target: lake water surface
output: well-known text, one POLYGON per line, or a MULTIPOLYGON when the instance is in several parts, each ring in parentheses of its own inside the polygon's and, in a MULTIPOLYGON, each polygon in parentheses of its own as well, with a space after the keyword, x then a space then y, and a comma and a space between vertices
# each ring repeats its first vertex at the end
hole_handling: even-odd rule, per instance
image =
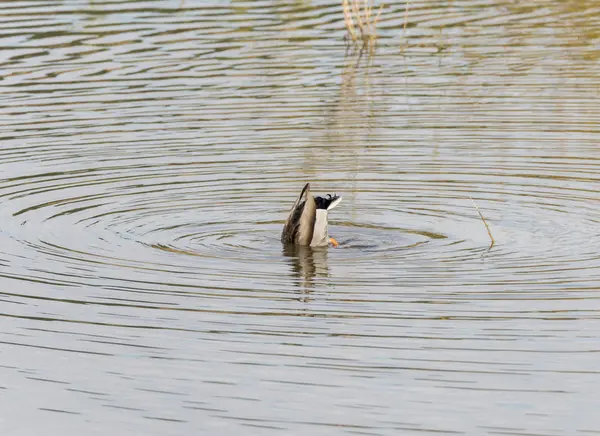
POLYGON ((600 200, 600 6, 594 1, 414 1, 389 5, 383 10, 376 51, 362 51, 345 46, 341 4, 330 0, 250 1, 219 0, 101 1, 6 1, 0 3, 0 434, 4 435, 250 435, 411 434, 600 435, 600 200), (278 237, 289 208, 306 181, 317 194, 338 192, 345 200, 330 214, 330 232, 342 246, 325 250, 283 250, 278 237), (481 207, 496 241, 493 246, 470 197, 481 207))

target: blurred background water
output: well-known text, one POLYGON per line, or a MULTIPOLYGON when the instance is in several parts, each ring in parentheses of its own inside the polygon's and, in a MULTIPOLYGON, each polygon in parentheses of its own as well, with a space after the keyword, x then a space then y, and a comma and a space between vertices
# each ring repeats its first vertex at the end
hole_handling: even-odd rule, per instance
POLYGON ((376 50, 369 52, 346 46, 341 5, 330 0, 250 1, 101 1, 67 0, 0 2, 0 428, 5 435, 61 434, 65 435, 302 434, 481 434, 528 435, 599 434, 600 237, 599 230, 600 5, 592 1, 398 1, 383 8, 376 50), (330 214, 330 232, 342 244, 338 249, 285 251, 279 241, 280 228, 297 194, 308 180, 316 193, 342 193, 345 201, 330 214), (469 197, 474 197, 488 221, 496 241, 494 247, 469 197))

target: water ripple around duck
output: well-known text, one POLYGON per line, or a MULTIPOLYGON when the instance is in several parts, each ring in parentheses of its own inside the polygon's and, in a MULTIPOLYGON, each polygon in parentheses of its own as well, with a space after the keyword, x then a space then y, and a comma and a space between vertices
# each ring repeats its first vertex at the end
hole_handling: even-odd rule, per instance
POLYGON ((7 414, 5 434, 29 434, 52 428, 52 432, 174 434, 229 432, 410 434, 436 433, 569 434, 600 431, 594 400, 600 384, 597 369, 597 285, 600 280, 598 178, 598 7, 592 2, 408 2, 384 7, 375 54, 345 48, 339 5, 321 0, 310 2, 237 1, 208 5, 186 0, 73 2, 6 2, 1 4, 0 161, 0 274, 1 324, 0 407, 7 414), (330 232, 341 244, 338 249, 283 248, 278 237, 289 208, 307 180, 318 194, 337 192, 345 199, 330 215, 330 232), (493 246, 471 199, 481 208, 496 241, 493 246))

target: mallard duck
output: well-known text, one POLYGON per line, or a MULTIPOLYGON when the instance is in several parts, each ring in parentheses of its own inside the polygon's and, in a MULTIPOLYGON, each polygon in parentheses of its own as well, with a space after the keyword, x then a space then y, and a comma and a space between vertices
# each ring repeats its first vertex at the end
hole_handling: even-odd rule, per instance
POLYGON ((325 197, 313 197, 310 192, 310 183, 307 183, 302 190, 299 197, 294 204, 285 223, 280 240, 285 244, 292 244, 317 247, 322 246, 326 246, 330 243, 337 247, 339 243, 333 238, 329 238, 328 233, 328 220, 327 222, 328 211, 332 209, 341 202, 342 197, 334 194, 333 196, 329 194, 325 197))

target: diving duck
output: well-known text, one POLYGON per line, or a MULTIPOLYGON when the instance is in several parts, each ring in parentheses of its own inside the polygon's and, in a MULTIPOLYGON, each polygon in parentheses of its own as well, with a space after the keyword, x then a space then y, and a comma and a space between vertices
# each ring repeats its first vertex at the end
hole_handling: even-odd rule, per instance
POLYGON ((328 194, 326 197, 312 196, 310 192, 310 183, 307 183, 302 190, 299 197, 294 204, 286 221, 281 236, 281 241, 285 244, 292 244, 316 247, 326 246, 330 243, 337 248, 338 244, 334 238, 329 238, 328 233, 328 220, 327 222, 328 211, 332 209, 341 202, 342 197, 328 194))

